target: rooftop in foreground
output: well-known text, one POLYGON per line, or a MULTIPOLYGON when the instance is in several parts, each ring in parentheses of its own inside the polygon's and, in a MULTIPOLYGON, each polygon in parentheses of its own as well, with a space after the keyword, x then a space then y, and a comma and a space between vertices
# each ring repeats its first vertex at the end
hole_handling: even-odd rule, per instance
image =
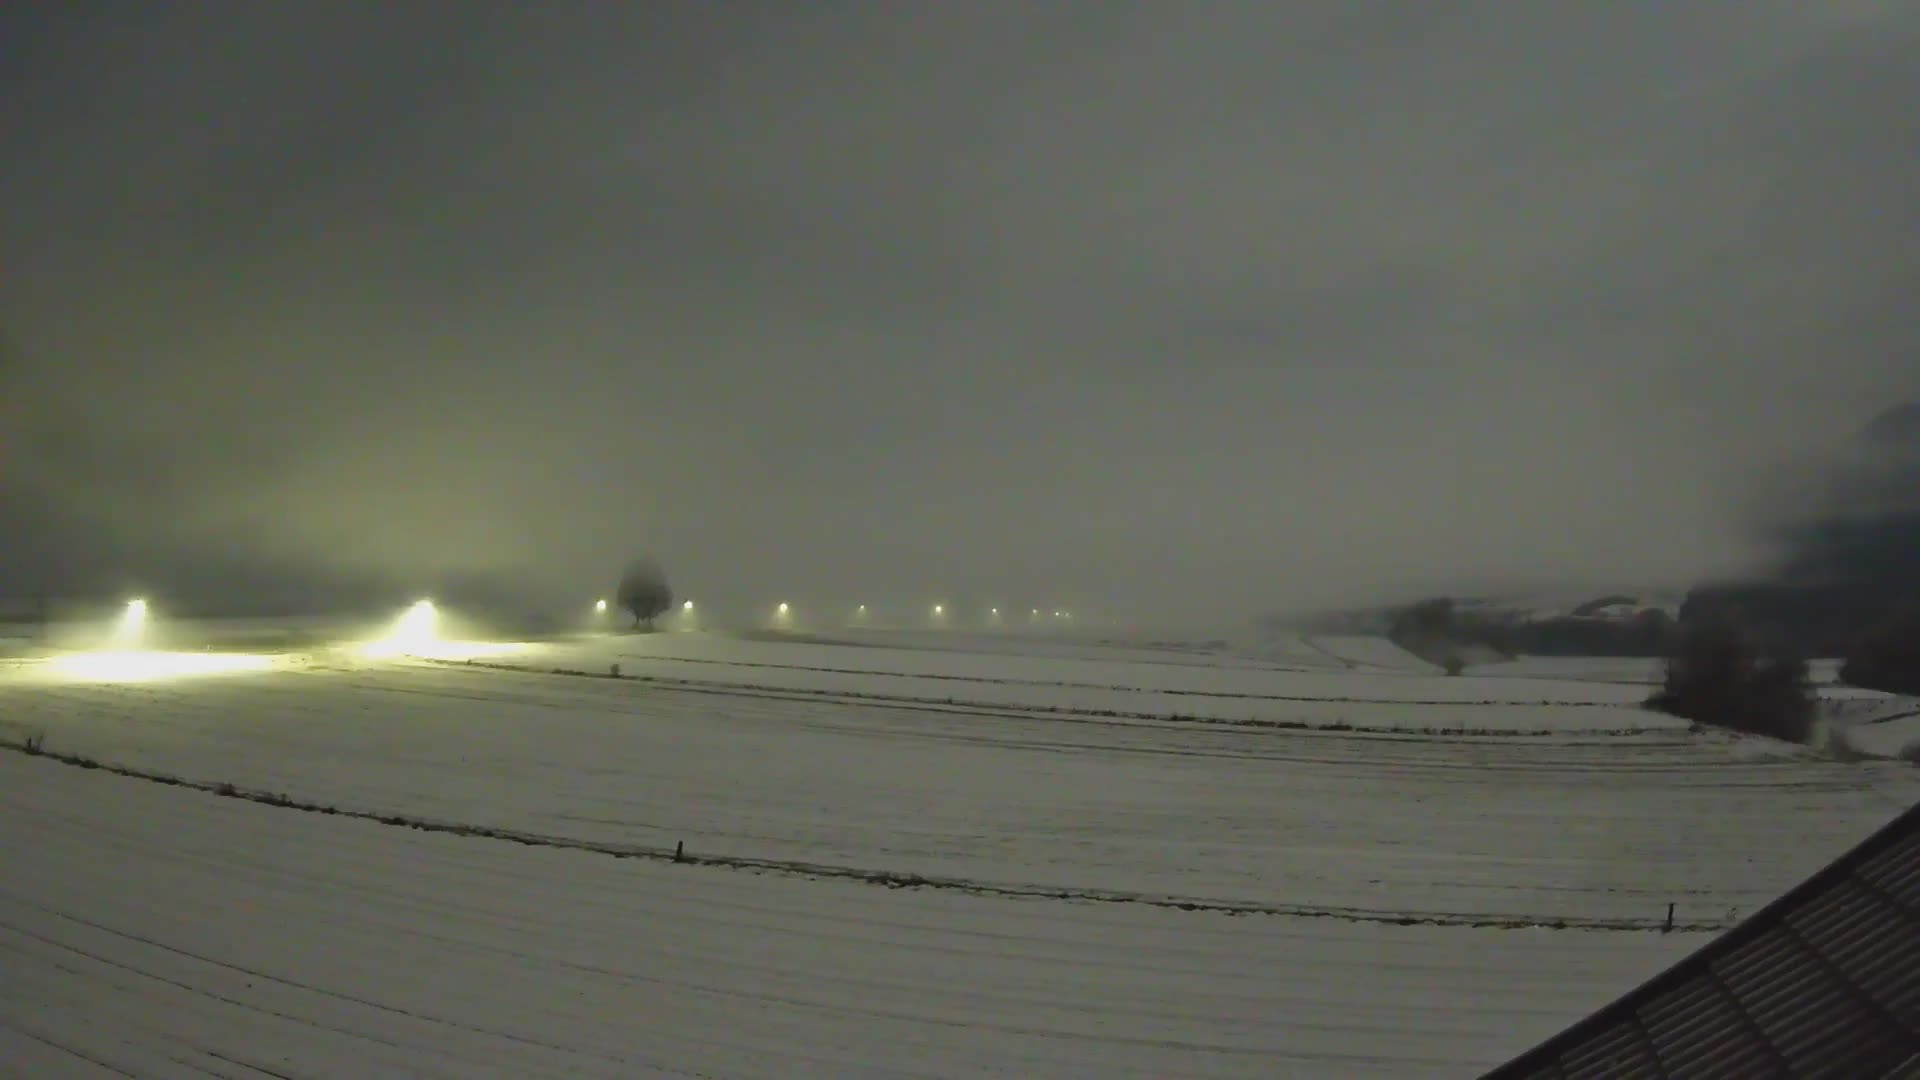
POLYGON ((1488 1075, 1488 1080, 1571 1080, 1575 1078, 1760 1077, 1920 1078, 1920 803, 1863 843, 1726 934, 1611 1005, 1488 1075))

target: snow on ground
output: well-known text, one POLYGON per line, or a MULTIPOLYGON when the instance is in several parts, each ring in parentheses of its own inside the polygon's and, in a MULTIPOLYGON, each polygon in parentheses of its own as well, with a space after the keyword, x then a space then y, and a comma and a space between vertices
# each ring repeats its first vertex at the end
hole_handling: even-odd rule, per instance
POLYGON ((1920 699, 1855 688, 1826 687, 1821 690, 1822 718, 1841 735, 1844 744, 1856 752, 1877 758, 1898 759, 1911 747, 1920 745, 1920 699))
POLYGON ((1915 748, 1920 746, 1920 707, 1911 707, 1902 714, 1852 728, 1848 734, 1850 744, 1858 751, 1877 757, 1911 760, 1915 748))
POLYGON ((1471 669, 1476 674, 1505 678, 1545 679, 1603 683, 1634 687, 1633 702, 1644 698, 1662 678, 1664 662, 1657 659, 1626 657, 1569 657, 1524 656, 1479 669, 1471 669))
POLYGON ((488 659, 533 670, 314 654, 252 673, 120 683, 59 676, 37 663, 0 664, 0 738, 44 733, 47 748, 150 774, 286 795, 295 802, 524 834, 539 843, 432 835, 0 753, 0 826, 10 863, 0 887, 0 1058, 73 1073, 76 1051, 142 1077, 258 1064, 284 1073, 846 1075, 1462 1075, 1496 1063, 1636 983, 1704 939, 1636 930, 1511 928, 1657 926, 1671 902, 1681 923, 1718 928, 1772 898, 1920 797, 1920 770, 1890 762, 1842 763, 1769 741, 1693 733, 1631 707, 1645 685, 1556 660, 1519 677, 1444 677, 1354 660, 1392 648, 1340 648, 1350 666, 1290 671, 1230 649, 973 638, 868 634, 833 643, 754 636, 664 634, 548 643, 488 659), (735 866, 683 866, 540 846, 548 842, 719 858, 735 866), (1335 722, 1363 730, 1302 731, 1206 722, 1205 718, 1335 722), (838 877, 929 878, 932 888, 894 890, 838 877), (1236 917, 1157 903, 1267 912, 1236 917))
POLYGON ((1380 673, 1386 672, 1430 676, 1437 670, 1435 666, 1414 656, 1382 637, 1306 635, 1300 638, 1301 642, 1343 669, 1380 673))
MULTIPOLYGON (((1122 660, 863 647, 856 644, 699 634, 618 635, 545 648, 515 663, 540 670, 559 666, 602 673, 618 662, 624 675, 930 702, 1316 724, 1357 724, 1411 729, 1584 730, 1679 728, 1685 724, 1635 708, 1645 696, 1644 687, 1566 678, 1434 677, 1434 669, 1296 670, 1248 665, 1237 655, 1221 663, 1198 656, 1186 662, 1122 660)), ((1421 663, 1384 642, 1412 665, 1421 663)))
POLYGON ((1700 935, 1405 927, 1190 913, 1121 905, 990 899, 662 864, 425 833, 254 805, 0 753, 0 839, 10 859, 0 886, 0 1059, 23 1076, 398 1076, 1425 1076, 1467 1076, 1540 1039, 1696 947, 1700 935))
MULTIPOLYGON (((0 687, 0 715, 35 717, 51 748, 210 783, 231 782, 343 807, 410 814, 606 843, 689 846, 703 852, 1056 889, 1109 890, 1236 904, 1322 907, 1483 920, 1656 919, 1672 901, 1683 919, 1716 919, 1757 906, 1885 819, 1911 770, 1830 762, 1782 745, 1666 730, 1594 736, 1592 714, 1648 715, 1626 710, 1539 706, 1478 709, 1342 702, 1312 704, 1330 719, 1416 723, 1432 714, 1521 712, 1555 735, 1464 737, 1290 731, 771 692, 759 687, 785 670, 701 664, 709 679, 739 677, 749 684, 684 686, 445 665, 347 663, 336 669, 295 668, 242 677, 116 683, 15 681, 0 687), (1761 799, 1771 808, 1762 830, 1742 815, 1761 799)), ((710 642, 658 634, 620 652, 626 674, 685 670, 676 660, 644 661, 635 649, 699 649, 710 642)), ((812 664, 823 646, 721 642, 728 655, 812 664)), ((835 662, 866 672, 907 656, 923 667, 941 659, 839 647, 835 662)), ((549 647, 522 662, 573 664, 609 643, 549 647)), ((1052 701, 1057 687, 1006 682, 969 687, 1052 701)), ((1374 681, 1438 695, 1460 679, 1392 677, 1374 681)), ((844 686, 891 685, 884 676, 827 673, 844 686)), ((1348 676, 1343 693, 1372 685, 1348 676)))

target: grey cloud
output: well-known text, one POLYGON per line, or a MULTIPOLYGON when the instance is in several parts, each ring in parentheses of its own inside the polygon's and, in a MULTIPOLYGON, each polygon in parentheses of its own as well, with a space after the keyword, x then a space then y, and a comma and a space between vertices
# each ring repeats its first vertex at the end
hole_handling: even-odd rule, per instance
POLYGON ((1060 597, 1130 615, 1211 617, 1435 587, 1688 580, 1758 556, 1736 512, 1741 471, 1835 438, 1913 387, 1915 263, 1895 238, 1916 233, 1920 15, 1912 4, 1778 2, 1672 4, 1022 5, 232 5, 7 13, 25 44, 4 96, 37 104, 1 137, 0 223, 10 268, 0 312, 27 359, 40 486, 133 536, 396 578, 498 571, 555 594, 592 588, 641 550, 659 554, 682 586, 756 603, 774 593, 1060 597))

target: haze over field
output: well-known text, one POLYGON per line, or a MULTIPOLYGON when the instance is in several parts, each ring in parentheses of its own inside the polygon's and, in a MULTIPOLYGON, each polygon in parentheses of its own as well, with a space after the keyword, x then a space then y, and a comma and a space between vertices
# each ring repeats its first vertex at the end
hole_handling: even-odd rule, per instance
POLYGON ((1755 0, 1644 5, 1329 5, 835 7, 772 5, 15 5, 1 11, 0 124, 0 333, 0 584, 114 589, 133 577, 176 595, 337 595, 463 577, 530 594, 592 595, 642 550, 703 598, 1021 599, 1176 620, 1396 597, 1415 590, 1688 581, 1768 556, 1735 505, 1753 473, 1838 440, 1913 389, 1920 184, 1920 5, 1755 0))

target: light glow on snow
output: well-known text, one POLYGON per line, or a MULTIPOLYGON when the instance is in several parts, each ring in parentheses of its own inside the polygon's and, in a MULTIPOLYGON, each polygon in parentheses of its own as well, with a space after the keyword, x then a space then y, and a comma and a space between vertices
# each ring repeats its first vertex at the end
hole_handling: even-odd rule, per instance
POLYGON ((75 681, 98 682, 137 682, 186 677, 261 671, 273 666, 274 657, 262 654, 170 652, 137 650, 105 650, 64 655, 48 660, 47 667, 57 676, 75 681))
POLYGON ((366 643, 362 650, 369 656, 382 657, 405 655, 422 655, 423 651, 441 645, 438 630, 438 611, 430 600, 422 599, 411 606, 397 619, 393 627, 385 637, 366 643))
POLYGON ((422 599, 407 609, 397 620, 388 635, 360 644, 359 652, 370 659, 412 658, 453 661, 475 660, 530 651, 532 646, 525 643, 450 639, 441 636, 440 614, 431 600, 422 599))
MULTIPOLYGON (((290 791, 317 804, 400 807, 427 820, 547 834, 561 843, 622 844, 626 827, 593 820, 650 787, 670 800, 751 788, 687 842, 690 852, 1030 887, 1032 899, 998 898, 544 854, 524 845, 357 826, 319 814, 270 812, 189 790, 67 771, 0 753, 0 793, 29 812, 0 815, 22 930, 136 966, 161 947, 207 950, 206 926, 168 914, 216 904, 255 964, 317 986, 389 969, 400 936, 417 927, 457 942, 437 973, 384 986, 382 1003, 458 1022, 425 1048, 381 1045, 379 1066, 484 1074, 535 1003, 571 993, 590 1003, 546 1044, 506 1047, 514 1072, 546 1076, 629 1053, 691 1072, 739 1072, 737 1042, 778 1046, 840 1073, 928 1066, 942 1073, 1193 1074, 1193 1045, 1237 1048, 1220 1072, 1313 1072, 1331 1058, 1372 1075, 1481 1071, 1699 946, 1704 930, 1737 921, 1920 794, 1920 771, 1796 756, 1757 759, 1749 741, 1689 736, 1682 721, 1636 708, 1653 676, 1644 661, 1536 658, 1519 675, 1446 678, 1387 640, 1264 634, 1243 639, 942 633, 936 643, 909 628, 829 643, 790 635, 662 634, 645 640, 647 674, 730 685, 757 698, 750 711, 588 678, 634 656, 636 643, 577 635, 531 644, 544 678, 396 662, 369 678, 290 655, 251 680, 149 683, 139 701, 10 679, 43 661, 0 659, 0 721, 44 711, 54 751, 232 782, 242 791, 290 791), (746 1026, 724 1043, 640 1023, 655 987, 713 987, 730 1000, 753 1000, 780 979, 780 1000, 723 1018, 746 1026), (1150 1041, 1085 1019, 1189 995, 1197 977, 1234 984, 1220 1008, 1161 1010, 1150 1041), (1732 815, 1695 814, 1700 843, 1665 859, 1673 815, 1759 792, 1790 811, 1759 826, 1732 815), (945 716, 872 704, 947 701, 1000 715, 956 755, 945 716), (793 955, 854 947, 865 981, 790 979, 793 955), (1669 934, 1511 928, 1610 922, 1658 928, 1671 896, 1694 929, 1669 934), (985 935, 1048 942, 1046 954, 986 949, 957 984, 947 963, 985 935), (1223 737, 1196 736, 1213 719, 1363 729, 1223 737), (1047 1068, 1033 1069, 1032 1042, 978 1039, 980 1022, 1046 1032, 1047 1068), (1257 921, 1157 906, 1179 896, 1276 912, 1257 921), (1061 724, 1059 711, 1166 717, 1163 723, 1061 724), (1485 823, 1512 793, 1498 776, 1527 775, 1526 810, 1485 823), (784 729, 778 755, 741 753, 772 725, 784 729), (1153 948, 1115 968, 1112 941, 1147 940, 1153 948), (1329 843, 1303 843, 1285 825, 1322 821, 1329 843), (1148 898, 1148 903, 1073 903, 1079 893, 1148 898), (1287 912, 1359 916, 1337 929, 1287 912), (514 767, 513 794, 503 800, 497 762, 514 767), (395 865, 407 868, 408 889, 382 888, 395 865), (593 972, 577 963, 587 940, 600 943, 593 972), (911 1016, 886 1010, 901 993, 916 995, 911 1016), (880 929, 849 945, 848 920, 880 929), (298 882, 274 860, 300 851, 298 882), (1203 783, 1188 753, 1207 740, 1203 783), (1275 756, 1276 738, 1313 752, 1275 756)), ((38 1029, 142 1076, 166 1073, 179 1029, 246 1033, 233 1047, 349 1074, 366 1043, 391 1036, 392 1015, 305 993, 279 1003, 301 1021, 248 1030, 246 1001, 130 984, 116 991, 46 957, 6 971, 42 997, 79 1001, 105 992, 110 1015, 137 1018, 137 1041, 80 1009, 33 1012, 38 1029)), ((14 1011, 0 1003, 0 1060, 28 1060, 26 1075, 58 1075, 65 1062, 8 1033, 14 1011)), ((483 636, 443 608, 438 635, 483 636)))

